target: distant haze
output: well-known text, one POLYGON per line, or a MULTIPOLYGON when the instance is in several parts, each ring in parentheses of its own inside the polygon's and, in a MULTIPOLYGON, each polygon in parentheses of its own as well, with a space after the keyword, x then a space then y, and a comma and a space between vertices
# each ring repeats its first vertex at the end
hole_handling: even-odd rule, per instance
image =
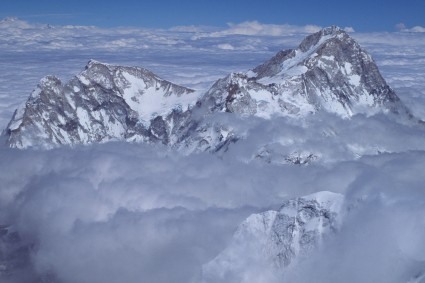
POLYGON ((91 1, 76 0, 71 2, 64 1, 42 0, 36 2, 25 0, 17 0, 13 1, 1 1, 0 6, 0 17, 15 16, 28 20, 52 24, 93 25, 106 27, 119 26, 151 27, 158 28, 169 28, 174 26, 201 25, 222 27, 228 23, 236 23, 255 20, 266 23, 304 25, 310 24, 325 26, 336 24, 342 26, 351 26, 359 31, 393 31, 396 25, 402 23, 407 26, 425 26, 423 14, 425 10, 425 2, 421 0, 411 0, 407 1, 395 0, 379 0, 373 1, 361 0, 353 1, 329 0, 325 2, 313 0, 300 1, 276 0, 258 1, 254 0, 210 1, 203 0, 199 1, 188 0, 134 1, 136 0, 108 1, 95 0, 91 1))

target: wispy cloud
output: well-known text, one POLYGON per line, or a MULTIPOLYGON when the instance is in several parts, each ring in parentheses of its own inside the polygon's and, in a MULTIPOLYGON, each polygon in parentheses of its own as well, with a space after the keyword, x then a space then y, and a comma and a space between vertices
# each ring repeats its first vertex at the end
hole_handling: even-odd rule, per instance
POLYGON ((279 36, 291 34, 296 33, 312 33, 318 31, 322 27, 314 25, 298 26, 286 24, 287 25, 264 24, 257 21, 247 21, 240 23, 229 23, 228 28, 221 31, 215 32, 209 36, 216 37, 235 35, 260 36, 279 36))
POLYGON ((401 32, 419 33, 424 33, 425 31, 425 27, 419 26, 414 26, 410 28, 408 28, 404 23, 400 23, 396 25, 396 29, 401 32))

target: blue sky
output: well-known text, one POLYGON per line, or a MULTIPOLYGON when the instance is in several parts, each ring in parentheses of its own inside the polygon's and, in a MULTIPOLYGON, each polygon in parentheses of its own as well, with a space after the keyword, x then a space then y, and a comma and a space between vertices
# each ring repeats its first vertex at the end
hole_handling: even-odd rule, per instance
POLYGON ((311 24, 325 26, 335 24, 341 26, 351 26, 360 31, 393 31, 395 25, 402 22, 409 27, 418 25, 425 26, 425 1, 421 0, 368 0, 346 1, 329 0, 325 1, 313 0, 294 1, 278 0, 168 0, 122 0, 118 1, 96 0, 75 0, 71 1, 47 0, 0 0, 0 17, 15 16, 31 22, 58 24, 92 25, 109 27, 114 26, 167 27, 182 25, 200 25, 223 26, 230 22, 236 23, 255 20, 265 23, 302 25, 311 24))

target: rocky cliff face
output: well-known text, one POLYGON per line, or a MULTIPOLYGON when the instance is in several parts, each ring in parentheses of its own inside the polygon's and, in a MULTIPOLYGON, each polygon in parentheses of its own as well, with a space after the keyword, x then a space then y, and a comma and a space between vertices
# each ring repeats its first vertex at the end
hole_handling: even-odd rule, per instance
POLYGON ((309 252, 318 247, 323 238, 336 231, 341 220, 343 203, 343 195, 329 192, 319 192, 311 195, 286 201, 278 211, 269 211, 249 216, 238 228, 230 245, 215 258, 203 267, 204 282, 248 282, 243 279, 248 277, 246 273, 251 265, 254 272, 263 266, 273 266, 278 270, 286 268, 296 261, 308 256, 309 252))
POLYGON ((329 27, 307 37, 303 41, 296 49, 280 51, 270 60, 245 73, 234 73, 216 82, 204 97, 204 102, 213 111, 233 112, 243 115, 253 115, 265 118, 269 118, 275 115, 301 117, 322 110, 337 114, 343 117, 349 117, 357 113, 371 113, 379 111, 401 112, 407 114, 408 112, 392 89, 385 82, 370 55, 358 45, 356 41, 338 27, 329 27))
POLYGON ((158 141, 168 145, 176 141, 170 138, 179 126, 188 124, 187 116, 182 113, 190 108, 190 103, 196 101, 197 95, 193 90, 176 85, 160 78, 146 69, 116 66, 90 61, 83 72, 64 84, 57 77, 49 76, 42 79, 25 104, 16 111, 7 129, 9 137, 8 142, 11 147, 22 148, 43 145, 49 147, 56 145, 73 144, 82 144, 115 140, 142 141, 158 141))
POLYGON ((229 112, 244 116, 255 116, 267 119, 277 116, 304 117, 318 111, 327 111, 345 118, 357 113, 393 112, 409 117, 409 112, 383 78, 371 57, 344 31, 336 27, 329 27, 307 37, 296 49, 280 51, 268 61, 245 73, 234 73, 216 82, 202 97, 193 90, 165 81, 146 69, 116 66, 90 61, 84 71, 65 84, 53 76, 44 77, 26 103, 16 111, 6 131, 8 146, 17 148, 38 147, 50 148, 59 145, 85 144, 115 140, 156 143, 189 150, 216 151, 224 148, 238 139, 238 133, 226 125, 206 122, 205 118, 219 112, 229 112))

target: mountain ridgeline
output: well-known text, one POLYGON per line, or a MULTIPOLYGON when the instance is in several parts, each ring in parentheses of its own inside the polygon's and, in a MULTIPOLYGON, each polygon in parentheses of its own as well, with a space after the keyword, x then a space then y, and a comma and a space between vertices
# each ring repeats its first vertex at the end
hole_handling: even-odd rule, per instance
POLYGON ((266 119, 278 116, 300 118, 322 111, 334 113, 346 119, 357 113, 372 114, 378 112, 394 113, 410 118, 411 114, 384 80, 371 56, 352 38, 343 29, 332 26, 306 37, 297 48, 278 52, 273 58, 245 73, 233 73, 217 81, 205 94, 168 82, 144 68, 116 66, 91 60, 84 70, 65 84, 53 76, 44 77, 25 103, 16 110, 5 132, 7 145, 13 148, 51 148, 62 145, 90 144, 117 140, 122 141, 158 143, 177 148, 184 148, 190 151, 217 151, 238 139, 238 135, 229 126, 207 123, 204 118, 219 112, 230 112, 240 116, 255 116, 266 119), (195 111, 203 114, 194 115, 195 111))

